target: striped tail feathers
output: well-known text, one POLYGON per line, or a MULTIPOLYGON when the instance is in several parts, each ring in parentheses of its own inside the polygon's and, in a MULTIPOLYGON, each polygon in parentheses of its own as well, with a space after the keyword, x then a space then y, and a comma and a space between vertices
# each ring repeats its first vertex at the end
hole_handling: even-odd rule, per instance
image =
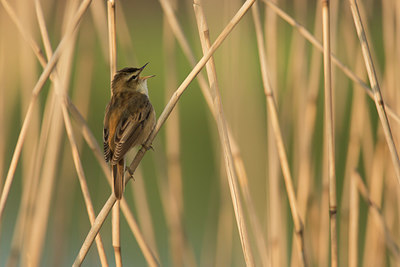
POLYGON ((118 164, 112 165, 111 171, 112 169, 113 185, 113 190, 115 195, 117 199, 121 199, 122 198, 125 186, 125 181, 124 177, 125 169, 125 160, 123 159, 116 163, 118 164))

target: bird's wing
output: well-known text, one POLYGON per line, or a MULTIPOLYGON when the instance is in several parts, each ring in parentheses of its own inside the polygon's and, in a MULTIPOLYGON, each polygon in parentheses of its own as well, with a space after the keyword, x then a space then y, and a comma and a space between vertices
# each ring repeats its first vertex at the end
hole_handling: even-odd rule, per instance
POLYGON ((143 132, 143 129, 147 119, 152 111, 152 107, 150 102, 146 96, 142 94, 137 94, 131 101, 125 113, 122 117, 117 127, 116 132, 114 137, 114 141, 116 145, 113 155, 112 162, 115 163, 119 161, 123 158, 130 148, 137 145, 137 141, 143 132))
POLYGON ((111 158, 111 151, 109 145, 109 126, 108 122, 109 118, 109 108, 110 104, 108 104, 106 108, 105 116, 103 124, 104 125, 103 132, 103 149, 104 157, 106 162, 109 162, 111 158))

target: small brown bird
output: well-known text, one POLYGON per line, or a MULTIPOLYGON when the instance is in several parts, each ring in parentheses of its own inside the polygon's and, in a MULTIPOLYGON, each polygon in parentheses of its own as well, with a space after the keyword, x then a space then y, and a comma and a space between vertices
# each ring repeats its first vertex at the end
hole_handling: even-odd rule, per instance
POLYGON ((117 199, 121 199, 124 191, 125 183, 124 179, 125 165, 125 156, 128 151, 135 146, 144 144, 155 126, 155 112, 149 100, 147 84, 147 79, 155 76, 154 75, 142 77, 138 77, 147 64, 140 68, 125 68, 118 71, 115 75, 112 82, 112 97, 106 108, 103 133, 104 155, 106 162, 110 161, 113 180, 113 187, 114 193, 117 199))

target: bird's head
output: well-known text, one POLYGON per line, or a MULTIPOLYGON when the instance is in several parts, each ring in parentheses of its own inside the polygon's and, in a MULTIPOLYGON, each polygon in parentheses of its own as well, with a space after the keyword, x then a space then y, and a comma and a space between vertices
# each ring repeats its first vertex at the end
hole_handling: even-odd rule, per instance
POLYGON ((127 67, 120 70, 115 74, 112 83, 112 90, 113 94, 119 92, 128 90, 133 91, 137 91, 144 94, 148 95, 147 83, 147 79, 156 76, 154 75, 140 77, 140 73, 141 73, 148 63, 147 63, 140 68, 127 67))

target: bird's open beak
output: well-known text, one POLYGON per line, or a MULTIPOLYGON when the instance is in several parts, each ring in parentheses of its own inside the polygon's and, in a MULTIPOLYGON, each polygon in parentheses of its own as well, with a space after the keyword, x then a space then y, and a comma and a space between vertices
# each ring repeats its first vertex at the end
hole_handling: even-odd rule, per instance
MULTIPOLYGON (((146 80, 155 76, 156 75, 152 75, 148 76, 140 77, 140 79, 144 81, 145 80, 146 80)), ((142 72, 145 67, 150 63, 148 61, 145 65, 140 68, 140 72, 142 72)))
POLYGON ((146 80, 150 78, 157 76, 155 75, 151 75, 147 76, 141 77, 142 80, 146 80))
POLYGON ((150 63, 148 62, 140 68, 140 72, 142 72, 145 67, 150 63))

